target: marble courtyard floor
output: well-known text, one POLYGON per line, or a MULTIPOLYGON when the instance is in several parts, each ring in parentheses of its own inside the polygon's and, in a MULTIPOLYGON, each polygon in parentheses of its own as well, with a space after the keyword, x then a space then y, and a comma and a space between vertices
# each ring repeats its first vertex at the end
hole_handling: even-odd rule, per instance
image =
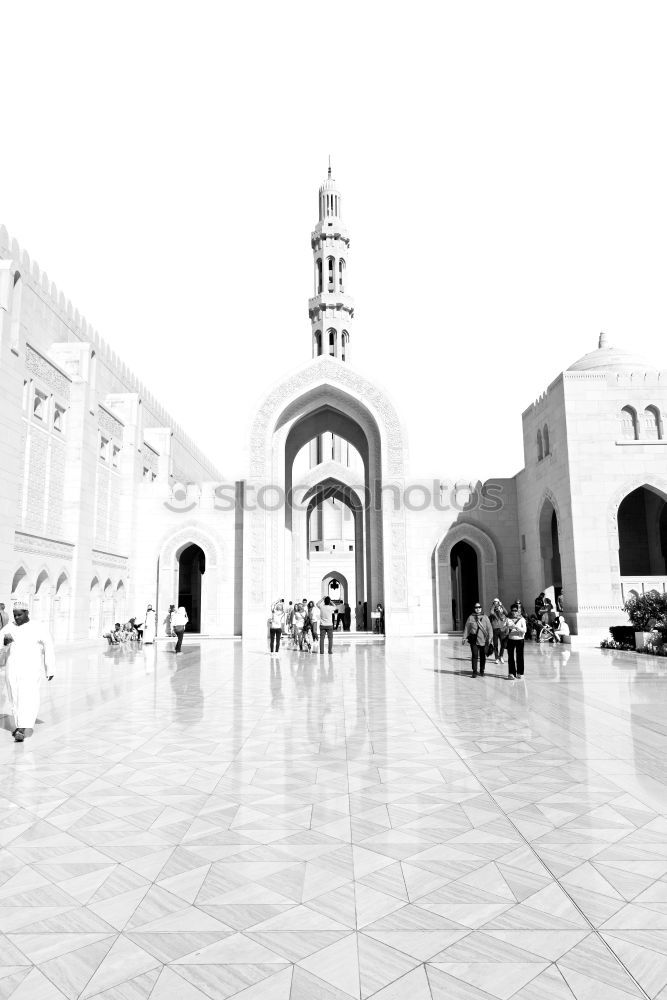
POLYGON ((333 657, 285 652, 273 662, 261 645, 187 639, 180 658, 161 646, 131 653, 85 648, 62 653, 57 680, 45 687, 37 734, 21 746, 0 732, 0 999, 211 1000, 474 1000, 619 1000, 630 997, 667 997, 667 661, 631 654, 526 646, 526 681, 510 683, 493 663, 485 679, 469 677, 464 648, 452 639, 389 640, 386 645, 344 644, 340 636, 333 657))

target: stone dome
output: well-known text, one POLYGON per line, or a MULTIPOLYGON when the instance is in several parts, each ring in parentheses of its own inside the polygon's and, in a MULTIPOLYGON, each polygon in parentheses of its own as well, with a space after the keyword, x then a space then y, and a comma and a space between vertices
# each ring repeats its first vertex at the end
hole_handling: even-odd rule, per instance
POLYGON ((606 333, 601 333, 599 338, 598 349, 586 354, 569 366, 568 371, 630 372, 635 371, 656 371, 655 367, 642 358, 624 350, 609 345, 606 333))

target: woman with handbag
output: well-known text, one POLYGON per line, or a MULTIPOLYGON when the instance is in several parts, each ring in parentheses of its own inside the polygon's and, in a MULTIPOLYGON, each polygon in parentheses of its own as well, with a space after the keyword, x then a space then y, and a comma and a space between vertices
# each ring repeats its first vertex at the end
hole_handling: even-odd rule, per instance
POLYGON ((522 678, 524 673, 524 643, 527 626, 518 606, 514 604, 511 609, 509 622, 510 628, 507 647, 508 653, 508 680, 516 680, 517 674, 522 678))
POLYGON ((495 598, 492 605, 489 615, 489 619, 493 630, 493 647, 495 662, 503 664, 503 654, 506 648, 510 629, 506 610, 502 604, 499 598, 495 598))
POLYGON ((482 611, 481 604, 476 603, 473 613, 467 618, 462 643, 468 642, 471 648, 472 664, 472 676, 476 677, 479 662, 479 672, 482 677, 485 673, 485 666, 488 650, 492 648, 493 630, 489 619, 482 611))

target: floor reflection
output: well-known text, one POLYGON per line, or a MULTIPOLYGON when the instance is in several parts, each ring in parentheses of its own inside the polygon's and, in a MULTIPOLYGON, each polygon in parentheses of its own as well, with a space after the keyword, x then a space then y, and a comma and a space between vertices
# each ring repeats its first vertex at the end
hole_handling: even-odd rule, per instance
POLYGON ((0 707, 3 815, 0 824, 0 930, 7 961, 0 979, 1 996, 51 997, 330 998, 551 997, 638 996, 638 985, 651 997, 667 988, 667 951, 663 928, 667 895, 667 773, 667 663, 632 654, 525 644, 525 679, 509 682, 505 665, 489 664, 485 678, 471 679, 469 651, 455 640, 423 638, 372 643, 337 641, 332 656, 289 651, 270 658, 261 643, 186 641, 180 656, 165 642, 149 647, 67 649, 61 653, 56 682, 43 688, 40 724, 33 739, 14 745, 6 700, 0 707))

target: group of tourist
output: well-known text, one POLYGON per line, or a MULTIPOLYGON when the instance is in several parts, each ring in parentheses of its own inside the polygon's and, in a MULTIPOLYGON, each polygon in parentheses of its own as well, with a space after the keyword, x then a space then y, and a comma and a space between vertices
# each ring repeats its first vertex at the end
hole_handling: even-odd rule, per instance
POLYGON ((484 614, 482 606, 478 601, 465 624, 462 642, 470 645, 471 653, 472 677, 484 676, 487 659, 493 656, 495 664, 503 664, 505 652, 507 654, 508 680, 513 681, 524 676, 524 643, 527 635, 536 641, 562 642, 571 633, 562 613, 562 594, 557 598, 555 609, 552 602, 542 592, 535 601, 535 613, 528 617, 520 600, 514 601, 508 612, 499 598, 494 598, 488 615, 484 614))
POLYGON ((288 648, 314 652, 319 639, 319 651, 323 654, 326 639, 329 654, 333 652, 333 632, 339 616, 337 606, 333 604, 330 597, 326 596, 317 602, 304 598, 299 602, 286 604, 283 597, 273 604, 268 622, 270 655, 277 655, 280 649, 281 639, 286 637, 288 648))
MULTIPOLYGON (((130 641, 141 641, 145 645, 149 645, 155 642, 157 631, 157 619, 155 610, 149 603, 142 623, 137 623, 136 617, 130 618, 125 624, 115 623, 114 627, 102 635, 107 639, 109 647, 130 641)), ((172 603, 164 620, 165 635, 176 639, 174 653, 181 653, 184 632, 189 620, 185 607, 176 608, 172 603)))
MULTIPOLYGON (((349 604, 341 602, 335 603, 327 596, 316 602, 305 597, 299 602, 286 603, 283 597, 272 605, 270 616, 267 622, 270 652, 272 656, 277 655, 280 648, 281 639, 285 639, 287 648, 294 650, 314 652, 319 639, 320 653, 323 653, 326 639, 329 654, 333 651, 333 632, 339 630, 341 626, 345 632, 350 631, 352 611, 349 604)), ((384 633, 384 608, 379 602, 374 617, 375 631, 384 633)), ((359 630, 359 614, 357 614, 357 627, 359 630)))

